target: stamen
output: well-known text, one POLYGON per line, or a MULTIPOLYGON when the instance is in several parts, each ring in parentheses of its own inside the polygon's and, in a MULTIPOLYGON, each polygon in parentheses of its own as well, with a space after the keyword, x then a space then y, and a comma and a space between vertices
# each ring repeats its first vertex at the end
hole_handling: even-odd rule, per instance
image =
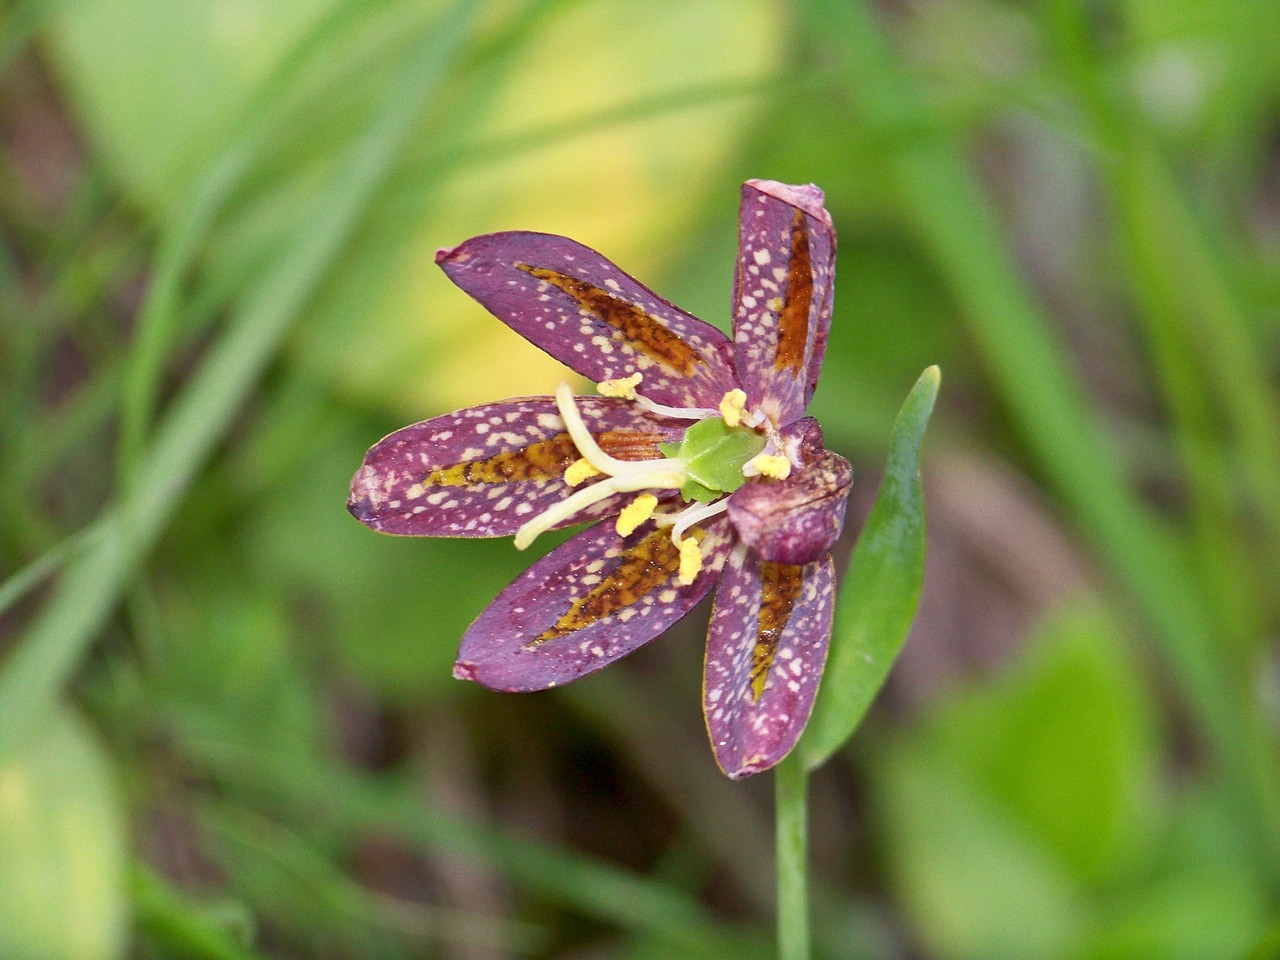
POLYGON ((594 467, 585 459, 580 458, 570 465, 566 470, 563 476, 564 482, 571 487, 575 487, 593 476, 599 476, 601 472, 594 467))
POLYGON ((601 396, 636 400, 635 387, 642 381, 642 374, 638 372, 629 377, 606 380, 597 384, 597 390, 601 396))
POLYGON ((640 495, 621 511, 616 521, 615 528, 618 534, 625 537, 632 533, 652 515, 658 502, 654 495, 646 493, 640 495))
POLYGON ((701 420, 720 415, 719 411, 708 408, 684 408, 659 404, 637 393, 635 397, 636 404, 650 412, 667 417, 677 419, 701 420))
POLYGON ((735 428, 742 422, 745 411, 746 395, 743 390, 736 388, 727 392, 721 400, 719 406, 720 413, 728 427, 735 428))
POLYGON ((672 540, 679 547, 682 541, 685 531, 694 525, 702 522, 727 510, 728 504, 728 497, 724 497, 714 502, 705 504, 695 504, 677 513, 668 515, 658 515, 657 522, 664 526, 672 526, 672 540))
POLYGON ((743 474, 747 476, 755 476, 759 475, 779 479, 785 479, 791 471, 791 462, 786 456, 761 453, 755 457, 743 466, 743 474))
MULTIPOLYGON (((655 460, 625 461, 611 457, 600 448, 583 420, 569 385, 562 382, 555 392, 555 403, 568 431, 578 450, 591 466, 600 472, 612 476, 624 476, 648 473, 658 469, 668 472, 674 468, 683 469, 683 465, 674 460, 664 458, 655 460)), ((641 489, 636 486, 629 489, 641 489)))
POLYGON ((697 540, 691 537, 682 541, 679 546, 680 556, 679 563, 678 582, 682 585, 687 586, 693 583, 702 567, 702 557, 697 540))
POLYGON ((630 492, 646 489, 677 489, 686 481, 683 472, 662 472, 654 470, 646 474, 635 474, 628 476, 613 476, 576 492, 525 523, 515 534, 514 544, 517 549, 524 550, 540 535, 559 523, 569 519, 582 510, 616 493, 630 492))

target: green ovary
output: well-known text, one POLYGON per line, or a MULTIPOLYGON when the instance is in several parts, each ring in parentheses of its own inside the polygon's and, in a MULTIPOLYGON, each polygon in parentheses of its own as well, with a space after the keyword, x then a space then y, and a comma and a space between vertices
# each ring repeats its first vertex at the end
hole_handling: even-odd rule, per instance
POLYGON ((758 431, 745 426, 729 427, 722 418, 716 417, 700 421, 689 428, 680 443, 663 443, 658 446, 664 456, 682 461, 688 480, 679 488, 684 499, 709 502, 736 490, 747 481, 742 468, 765 448, 766 438, 758 431))

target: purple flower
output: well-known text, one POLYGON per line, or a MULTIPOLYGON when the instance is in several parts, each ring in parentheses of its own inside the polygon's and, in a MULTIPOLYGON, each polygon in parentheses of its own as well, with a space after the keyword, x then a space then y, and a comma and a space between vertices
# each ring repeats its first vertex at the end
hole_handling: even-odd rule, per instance
POLYGON ((733 339, 652 293, 599 254, 567 238, 528 232, 485 234, 436 255, 451 280, 520 334, 598 386, 601 397, 575 397, 564 383, 553 397, 524 398, 467 409, 398 430, 372 447, 352 483, 349 509, 358 520, 379 531, 409 536, 512 536, 521 550, 545 530, 599 520, 540 560, 499 594, 461 640, 454 676, 507 692, 545 689, 574 680, 641 647, 691 610, 718 583, 705 658, 704 712, 717 762, 729 777, 741 778, 773 766, 791 750, 810 716, 831 633, 834 586, 830 551, 841 530, 852 474, 848 461, 824 449, 820 426, 804 414, 816 386, 830 324, 835 241, 820 189, 753 179, 742 186, 733 339))

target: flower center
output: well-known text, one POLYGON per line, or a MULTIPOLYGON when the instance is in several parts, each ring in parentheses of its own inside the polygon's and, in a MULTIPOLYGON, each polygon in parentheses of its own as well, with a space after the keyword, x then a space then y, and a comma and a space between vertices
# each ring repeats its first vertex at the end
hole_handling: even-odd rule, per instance
POLYGON ((696 420, 678 443, 659 443, 663 458, 634 461, 619 460, 603 452, 586 425, 568 384, 562 383, 556 390, 554 402, 581 457, 563 474, 567 486, 577 487, 592 477, 602 477, 529 520, 515 533, 515 547, 525 549, 541 534, 597 502, 619 493, 640 492, 617 516, 616 530, 625 537, 651 518, 661 526, 670 526, 672 539, 680 554, 679 582, 691 585, 703 565, 697 537, 684 535, 693 526, 726 510, 727 496, 754 476, 786 476, 791 463, 780 451, 771 425, 759 411, 746 411, 744 391, 735 389, 726 394, 717 409, 677 408, 654 403, 634 392, 641 375, 599 384, 601 395, 631 400, 647 410, 671 418, 696 420), (659 499, 649 491, 678 490, 689 506, 677 511, 658 511, 659 499))

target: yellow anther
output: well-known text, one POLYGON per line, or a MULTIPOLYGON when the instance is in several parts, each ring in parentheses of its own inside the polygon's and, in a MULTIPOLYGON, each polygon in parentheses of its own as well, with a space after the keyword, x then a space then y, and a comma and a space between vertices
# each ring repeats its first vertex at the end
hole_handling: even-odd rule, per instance
POLYGON ((791 471, 791 462, 786 456, 765 454, 761 453, 747 463, 746 467, 751 468, 763 476, 780 479, 785 479, 791 471))
POLYGON ((645 493, 639 496, 625 507, 620 513, 616 521, 616 530, 618 534, 625 537, 632 533, 642 524, 651 517, 658 502, 654 495, 645 493))
POLYGON ((696 539, 692 537, 683 538, 679 545, 680 558, 679 563, 678 582, 682 585, 687 586, 692 584, 700 572, 702 565, 702 556, 696 539))
POLYGON ((572 487, 580 484, 591 477, 600 475, 601 471, 597 469, 585 459, 579 458, 566 469, 563 478, 566 484, 572 487))
POLYGON ((601 396, 634 400, 636 396, 635 389, 642 380, 642 375, 638 372, 629 377, 602 381, 596 387, 601 396))
POLYGON ((727 392, 720 401, 719 410, 727 426, 734 429, 741 423, 745 409, 746 395, 743 390, 736 388, 727 392))

